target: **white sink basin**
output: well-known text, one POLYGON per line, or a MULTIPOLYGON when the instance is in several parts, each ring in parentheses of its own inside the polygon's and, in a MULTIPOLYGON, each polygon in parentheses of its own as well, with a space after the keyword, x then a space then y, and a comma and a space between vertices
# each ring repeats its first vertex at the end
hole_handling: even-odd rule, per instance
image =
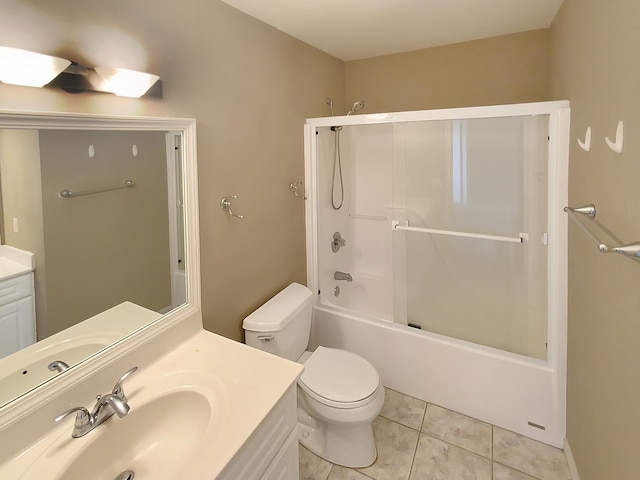
MULTIPOLYGON (((253 434, 286 392, 292 388, 303 367, 299 365, 204 331, 200 331, 169 352, 161 352, 156 361, 145 364, 140 362, 140 369, 122 383, 131 409, 123 419, 114 416, 81 438, 72 438, 74 414, 56 424, 53 417, 72 407, 83 406, 91 409, 95 402, 95 395, 109 392, 120 375, 138 363, 119 360, 117 369, 109 365, 103 372, 64 392, 61 397, 44 403, 0 433, 11 434, 16 442, 3 444, 5 460, 0 463, 0 479, 41 480, 116 480, 121 473, 132 470, 136 480, 175 480, 179 478, 194 480, 209 480, 225 474, 226 469, 251 439, 253 434)), ((275 418, 280 426, 286 419, 282 410, 275 418)), ((248 453, 253 457, 260 454, 252 450, 248 453)))
POLYGON ((20 479, 27 480, 45 479, 55 480, 115 480, 123 471, 134 471, 136 479, 176 479, 201 451, 201 447, 216 436, 215 420, 220 417, 220 396, 205 377, 204 381, 210 385, 203 385, 203 377, 184 372, 161 377, 142 389, 127 391, 126 381, 124 386, 131 409, 124 418, 114 416, 81 438, 72 438, 73 415, 64 422, 63 431, 55 442, 39 456, 20 479))
POLYGON ((127 417, 120 419, 114 417, 99 428, 106 427, 95 437, 82 449, 59 479, 70 480, 91 478, 97 480, 114 480, 123 470, 132 470, 137 478, 155 479, 163 476, 169 478, 179 478, 181 472, 198 450, 196 446, 203 441, 211 415, 211 407, 208 400, 199 393, 184 391, 170 394, 154 400, 130 413, 127 417))

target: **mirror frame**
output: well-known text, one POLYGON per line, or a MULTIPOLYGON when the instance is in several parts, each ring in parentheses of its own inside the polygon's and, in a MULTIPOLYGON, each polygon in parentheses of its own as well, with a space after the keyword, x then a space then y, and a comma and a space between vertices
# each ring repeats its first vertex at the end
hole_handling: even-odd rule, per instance
POLYGON ((0 427, 20 418, 30 410, 41 405, 44 399, 55 395, 80 382, 84 378, 95 373, 110 363, 171 331, 172 343, 180 342, 182 335, 175 333, 181 331, 187 336, 202 328, 200 278, 200 261, 199 242, 196 119, 188 118, 126 116, 57 112, 43 112, 0 110, 0 129, 94 130, 113 131, 123 130, 132 131, 182 131, 182 148, 183 152, 182 171, 184 198, 184 220, 185 272, 187 296, 186 303, 174 309, 156 320, 79 362, 66 371, 38 385, 0 407, 0 427))

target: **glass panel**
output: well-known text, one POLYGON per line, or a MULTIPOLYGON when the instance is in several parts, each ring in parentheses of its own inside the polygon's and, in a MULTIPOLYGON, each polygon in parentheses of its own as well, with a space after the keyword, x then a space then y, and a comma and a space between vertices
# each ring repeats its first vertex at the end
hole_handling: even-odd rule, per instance
POLYGON ((542 244, 546 238, 547 152, 548 116, 537 116, 406 123, 394 126, 395 148, 393 178, 394 220, 398 221, 399 230, 394 231, 394 317, 419 328, 473 342, 542 359, 546 358, 546 247, 542 244))

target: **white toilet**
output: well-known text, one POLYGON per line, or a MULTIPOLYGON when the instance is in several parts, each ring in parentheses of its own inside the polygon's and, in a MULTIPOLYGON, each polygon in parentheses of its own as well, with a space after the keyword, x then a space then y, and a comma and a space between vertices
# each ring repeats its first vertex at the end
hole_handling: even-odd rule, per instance
POLYGON ((312 310, 312 291, 294 282, 244 319, 243 325, 247 345, 304 364, 305 370, 298 382, 298 434, 300 443, 319 456, 335 464, 350 467, 363 467, 371 465, 376 460, 376 451, 371 424, 381 410, 385 395, 376 369, 365 359, 351 352, 340 349, 318 347, 315 352, 306 351, 310 334, 312 310))

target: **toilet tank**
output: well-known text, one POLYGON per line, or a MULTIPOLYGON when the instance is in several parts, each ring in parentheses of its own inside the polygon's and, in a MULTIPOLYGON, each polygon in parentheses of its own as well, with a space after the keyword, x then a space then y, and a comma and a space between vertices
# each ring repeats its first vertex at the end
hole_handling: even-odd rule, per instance
POLYGON ((311 326, 312 304, 312 292, 306 287, 297 283, 292 283, 244 319, 243 324, 245 332, 245 343, 261 350, 295 361, 301 356, 308 346, 311 326))

